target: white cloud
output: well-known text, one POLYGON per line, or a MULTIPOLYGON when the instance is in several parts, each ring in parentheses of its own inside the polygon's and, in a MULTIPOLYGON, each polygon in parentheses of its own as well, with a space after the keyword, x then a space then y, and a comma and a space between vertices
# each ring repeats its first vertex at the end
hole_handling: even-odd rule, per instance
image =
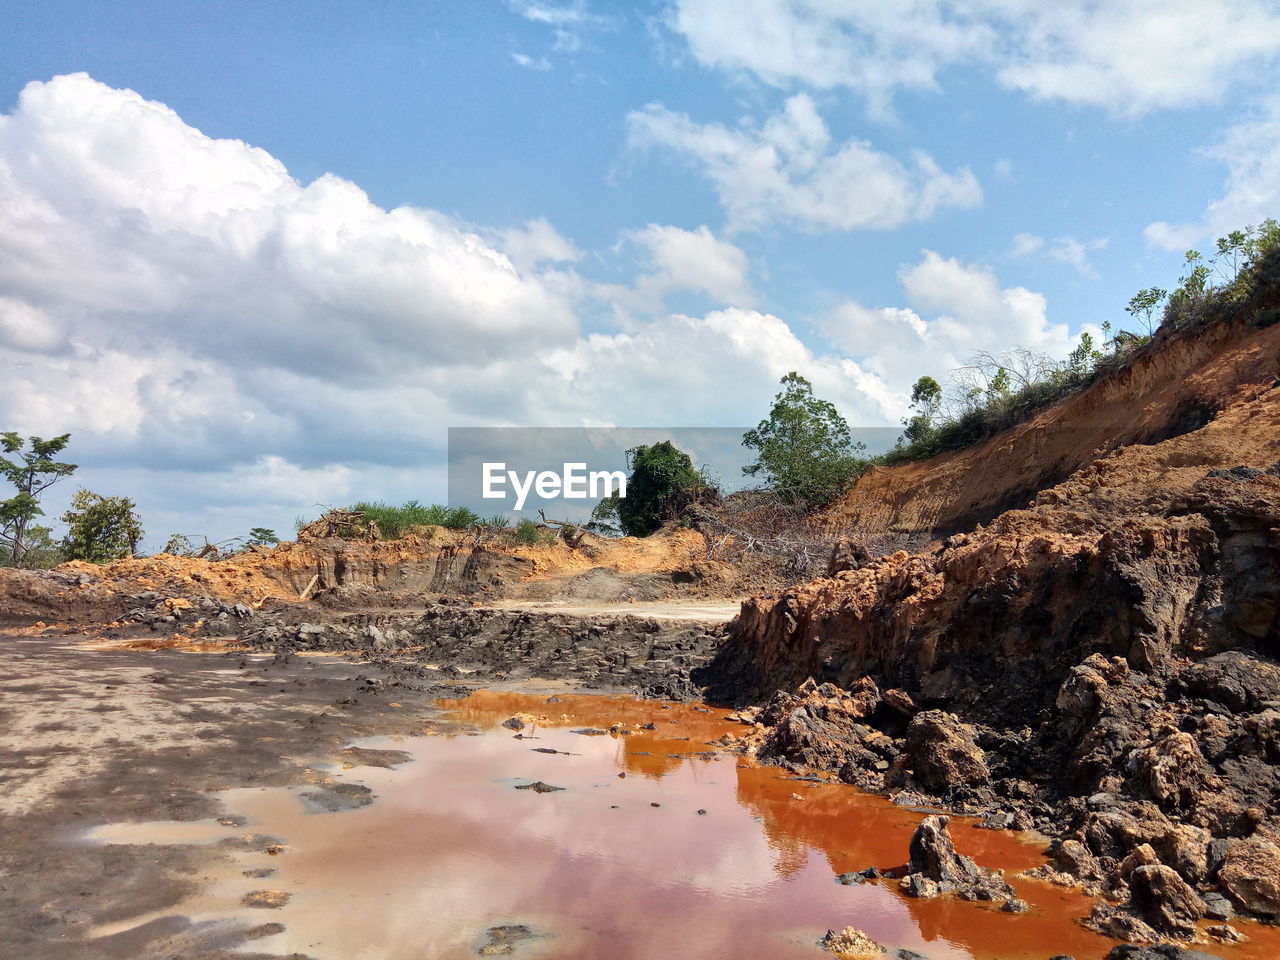
POLYGON ((1029 257, 1042 251, 1045 245, 1045 239, 1038 235, 1023 232, 1015 235, 1011 249, 1011 255, 1018 258, 1029 257))
POLYGON ((1143 232, 1149 243, 1167 250, 1184 250, 1206 240, 1276 217, 1280 207, 1280 99, 1273 98, 1267 106, 1255 115, 1228 128, 1218 143, 1203 151, 1205 155, 1224 164, 1228 170, 1220 196, 1209 204, 1197 222, 1174 225, 1161 221, 1153 222, 1143 232))
POLYGON ((745 71, 776 87, 802 83, 821 89, 846 87, 865 96, 873 111, 882 111, 895 89, 935 89, 942 70, 966 64, 991 72, 1001 84, 1034 97, 1101 107, 1121 115, 1218 101, 1234 83, 1249 82, 1251 71, 1280 52, 1280 10, 1264 0, 1066 0, 1057 4, 1030 0, 910 0, 893 4, 847 3, 836 0, 743 0, 730 6, 713 0, 676 0, 667 20, 701 64, 734 71, 745 71))
POLYGON ((513 424, 572 425, 584 423, 734 425, 763 414, 782 374, 797 368, 856 422, 884 422, 890 397, 878 379, 850 360, 813 353, 781 318, 745 308, 754 299, 747 256, 709 230, 650 225, 628 236, 644 252, 639 275, 629 289, 655 298, 690 289, 731 306, 700 317, 660 313, 621 332, 582 335, 577 312, 594 289, 568 266, 583 254, 545 220, 483 232, 430 209, 379 209, 355 184, 330 175, 303 186, 270 154, 238 141, 209 139, 165 106, 77 75, 27 86, 14 112, 0 121, 0 426, 26 433, 72 432, 71 459, 82 464, 77 479, 102 492, 136 497, 156 548, 171 531, 226 537, 260 524, 286 531, 296 514, 315 515, 315 505, 368 497, 442 499, 446 426, 513 424))
POLYGON ((1096 273, 1088 259, 1089 253, 1106 248, 1109 238, 1097 238, 1087 241, 1081 241, 1070 235, 1057 237, 1050 244, 1041 236, 1028 233, 1019 233, 1014 237, 1010 253, 1014 258, 1025 258, 1041 254, 1051 259, 1070 265, 1083 277, 1096 277, 1096 273))
POLYGON ((769 118, 762 127, 729 128, 719 124, 698 124, 687 115, 654 103, 628 116, 629 142, 634 149, 662 148, 690 161, 712 182, 733 230, 756 229, 778 221, 813 230, 889 229, 930 217, 946 208, 971 208, 981 201, 981 187, 967 167, 948 174, 928 154, 916 150, 906 163, 877 150, 867 141, 851 140, 834 147, 829 130, 808 94, 790 97, 783 111, 769 118))
POLYGON ((512 228, 496 231, 500 248, 521 271, 528 271, 542 263, 566 263, 580 260, 583 254, 572 242, 564 237, 543 217, 527 222, 523 228, 512 228))
POLYGON ((1049 322, 1044 295, 1019 286, 1003 287, 990 269, 924 250, 920 262, 904 266, 898 275, 910 307, 869 308, 853 302, 843 304, 824 319, 825 332, 862 368, 882 381, 895 409, 903 413, 912 382, 925 373, 940 379, 967 362, 975 351, 985 350, 997 355, 1017 345, 1060 359, 1074 346, 1066 325, 1049 322))
POLYGON ((635 279, 634 290, 635 298, 652 309, 660 307, 663 297, 672 292, 685 291, 701 292, 718 304, 748 307, 754 304, 756 296, 749 279, 750 263, 746 253, 738 246, 718 238, 705 226, 689 231, 674 226, 651 224, 644 228, 627 232, 625 239, 644 248, 647 271, 635 279))
POLYGON ((550 70, 552 65, 548 59, 544 57, 534 58, 526 54, 518 52, 513 52, 511 56, 514 62, 518 65, 527 69, 538 71, 546 71, 550 70))
POLYGON ((508 0, 508 5, 513 12, 529 21, 550 27, 554 35, 554 51, 569 53, 576 52, 584 46, 586 34, 593 30, 612 29, 614 21, 609 17, 591 12, 584 0, 568 3, 549 3, 538 0, 508 0))

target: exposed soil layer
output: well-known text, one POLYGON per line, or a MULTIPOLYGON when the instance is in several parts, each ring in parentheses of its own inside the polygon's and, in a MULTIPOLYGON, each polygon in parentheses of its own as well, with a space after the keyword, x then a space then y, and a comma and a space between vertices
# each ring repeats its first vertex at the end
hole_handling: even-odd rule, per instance
MULTIPOLYGON (((1238 401, 1272 385, 1280 372, 1280 324, 1261 328, 1247 312, 1234 320, 1167 336, 1148 346, 1130 367, 1105 378, 984 443, 924 461, 871 470, 825 515, 825 526, 873 540, 892 534, 948 536, 988 522, 1004 511, 1026 507, 1041 492, 1126 446, 1151 445, 1198 430, 1238 401)), ((1278 300, 1274 289, 1269 302, 1278 300)))
MULTIPOLYGON (((1036 826, 1060 840, 1054 879, 1109 894, 1119 906, 1098 910, 1091 922, 1127 940, 1200 936, 1192 927, 1201 915, 1225 919, 1236 913, 1280 920, 1280 576, 1280 387, 1262 382, 1218 397, 1219 411, 1209 424, 1152 445, 1126 446, 1078 471, 1031 502, 922 553, 884 556, 800 587, 751 599, 711 667, 694 674, 715 699, 769 705, 751 714, 743 748, 758 756, 834 770, 850 782, 993 816, 997 825, 1036 826)), ((1275 328, 1249 339, 1255 351, 1271 350, 1275 328)))
POLYGON ((74 561, 47 572, 0 568, 0 625, 32 624, 38 620, 109 623, 162 600, 215 601, 227 607, 240 604, 252 609, 290 606, 311 599, 330 609, 416 609, 437 598, 459 596, 587 603, 643 602, 675 597, 710 599, 743 596, 777 582, 766 563, 739 565, 708 559, 708 542, 695 530, 671 528, 648 538, 592 539, 528 547, 513 543, 508 536, 428 528, 422 533, 394 541, 345 540, 337 537, 251 549, 220 561, 162 554, 98 565, 74 561))

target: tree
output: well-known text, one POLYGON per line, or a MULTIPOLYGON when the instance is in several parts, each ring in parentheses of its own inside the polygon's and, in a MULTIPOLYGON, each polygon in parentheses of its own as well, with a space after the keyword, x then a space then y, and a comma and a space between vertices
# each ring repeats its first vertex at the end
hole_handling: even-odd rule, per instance
POLYGON ((272 529, 260 527, 255 527, 250 530, 245 546, 269 546, 277 544, 280 542, 272 529))
POLYGON ((593 511, 591 528, 603 530, 615 529, 613 523, 626 536, 647 536, 658 530, 665 521, 675 518, 682 500, 708 484, 704 475, 694 467, 690 456, 667 440, 650 445, 641 445, 626 451, 627 465, 630 471, 625 497, 614 495, 602 499, 593 511))
POLYGON ((767 485, 785 502, 814 506, 822 505, 837 497, 865 466, 866 460, 858 456, 866 449, 863 444, 853 442, 848 425, 830 402, 815 397, 809 381, 794 371, 781 378, 782 391, 776 395, 769 417, 744 434, 743 445, 757 451, 756 461, 742 469, 746 475, 763 477, 767 485))
MULTIPOLYGON (((1167 291, 1154 287, 1142 289, 1130 299, 1125 311, 1143 324, 1147 337, 1153 333, 1156 325, 1154 317, 1155 310, 1167 295, 1167 291)), ((1207 268, 1196 266, 1191 273, 1196 279, 1195 284, 1197 294, 1203 290, 1204 281, 1207 277, 1207 268), (1204 277, 1199 273, 1205 271, 1204 277)), ((1187 255, 1187 263, 1196 263, 1201 255, 1190 250, 1187 255)))
POLYGON ((23 566, 33 519, 44 514, 39 504, 41 495, 45 490, 77 469, 76 464, 55 461, 54 457, 68 445, 70 434, 61 435, 47 440, 33 435, 28 441, 13 432, 0 433, 0 450, 7 455, 18 455, 13 459, 0 455, 0 474, 16 488, 16 495, 0 502, 0 546, 7 552, 8 562, 16 566, 23 566), (29 449, 23 449, 29 442, 29 449))
POLYGON ((1101 352, 1096 349, 1093 338, 1088 331, 1083 331, 1080 336, 1080 342, 1068 356, 1067 365, 1068 371, 1078 378, 1082 378, 1093 372, 1097 364, 1102 358, 1101 352))
POLYGON ((904 421, 904 435, 909 442, 918 443, 926 441, 933 435, 936 419, 941 409, 943 394, 942 387, 933 377, 925 375, 919 378, 913 387, 910 406, 917 413, 904 421))
POLYGON ((61 518, 69 527, 63 542, 63 548, 68 558, 100 563, 130 557, 136 553, 138 545, 144 534, 132 500, 126 497, 105 497, 82 488, 73 497, 70 509, 61 518))

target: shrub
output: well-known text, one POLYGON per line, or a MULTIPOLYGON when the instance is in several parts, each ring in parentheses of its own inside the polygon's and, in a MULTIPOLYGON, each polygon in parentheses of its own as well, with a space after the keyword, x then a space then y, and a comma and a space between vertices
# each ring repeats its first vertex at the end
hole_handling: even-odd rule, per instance
POLYGON ((70 509, 61 518, 69 527, 62 544, 63 550, 68 558, 100 563, 126 558, 135 554, 144 533, 136 514, 134 501, 126 497, 105 497, 82 488, 73 497, 70 509))
POLYGON ((705 477, 693 465, 690 456, 667 440, 650 445, 641 445, 626 451, 627 464, 630 471, 625 497, 614 495, 604 498, 593 511, 589 529, 605 532, 621 531, 624 535, 640 537, 647 536, 658 530, 665 521, 678 519, 677 504, 687 502, 686 493, 708 486, 705 477))
POLYGON ((380 540, 392 540, 411 535, 415 530, 432 526, 444 527, 452 529, 467 529, 480 522, 478 514, 465 507, 452 508, 438 504, 427 506, 414 499, 401 506, 391 506, 382 501, 360 501, 351 505, 347 510, 364 514, 365 529, 353 529, 344 534, 351 537, 365 536, 375 529, 380 540))
POLYGON ((517 544, 524 546, 548 545, 554 543, 558 537, 553 531, 547 530, 527 518, 522 518, 514 529, 514 539, 517 544))

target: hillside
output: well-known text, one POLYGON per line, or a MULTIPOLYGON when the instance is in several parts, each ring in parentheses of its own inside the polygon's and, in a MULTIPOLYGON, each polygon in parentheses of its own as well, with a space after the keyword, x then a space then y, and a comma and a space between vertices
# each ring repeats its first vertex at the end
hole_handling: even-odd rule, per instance
POLYGON ((1198 938, 1201 913, 1219 900, 1263 919, 1280 917, 1280 664, 1280 326, 1256 322, 1261 313, 1173 337, 1155 345, 1127 371, 1110 376, 979 447, 870 474, 825 519, 866 538, 889 532, 924 532, 940 537, 920 553, 897 552, 788 590, 751 598, 711 667, 694 675, 715 699, 768 705, 752 713, 740 748, 763 759, 831 769, 850 783, 991 818, 994 826, 1034 827, 1056 839, 1049 879, 1107 894, 1088 923, 1122 939, 1198 938), (1166 871, 1157 892, 1131 874, 1142 865, 1166 871))

